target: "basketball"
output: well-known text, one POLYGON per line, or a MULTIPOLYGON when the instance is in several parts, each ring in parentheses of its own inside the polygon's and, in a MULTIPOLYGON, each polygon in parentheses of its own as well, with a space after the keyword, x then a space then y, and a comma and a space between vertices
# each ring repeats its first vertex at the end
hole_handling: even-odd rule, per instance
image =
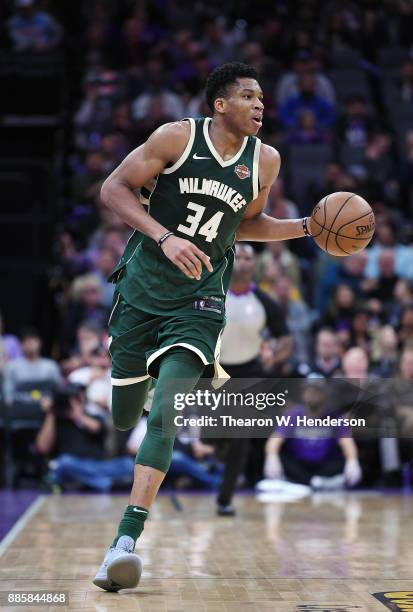
POLYGON ((358 195, 350 192, 337 192, 325 196, 314 208, 311 215, 311 226, 312 236, 316 243, 321 249, 334 256, 345 256, 353 254, 365 248, 373 237, 375 226, 374 214, 368 202, 358 195))

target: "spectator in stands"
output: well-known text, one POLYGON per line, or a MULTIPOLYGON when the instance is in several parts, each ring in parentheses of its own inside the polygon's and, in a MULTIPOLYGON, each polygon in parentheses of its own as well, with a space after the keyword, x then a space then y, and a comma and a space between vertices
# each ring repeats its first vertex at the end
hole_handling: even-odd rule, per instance
POLYGON ((297 426, 297 417, 318 418, 326 417, 330 411, 327 401, 326 390, 324 381, 308 379, 302 394, 302 403, 286 412, 284 416, 290 416, 292 426, 279 426, 266 444, 266 455, 264 467, 264 473, 267 478, 281 478, 285 477, 290 481, 311 486, 315 489, 334 489, 341 488, 346 484, 350 487, 355 486, 361 479, 362 473, 356 446, 347 427, 335 428, 323 426, 318 426, 311 427, 311 437, 307 427, 297 426))
POLYGON ((83 321, 76 330, 76 345, 72 351, 69 358, 62 362, 62 369, 67 376, 74 371, 85 368, 99 368, 108 369, 110 366, 110 360, 105 346, 103 345, 101 335, 101 328, 92 321, 83 321))
POLYGON ((410 57, 404 60, 400 69, 400 76, 397 81, 396 84, 398 90, 399 100, 405 104, 411 104, 413 101, 413 61, 410 57))
POLYGON ((413 210, 413 130, 409 130, 404 134, 403 153, 401 157, 400 170, 400 180, 402 191, 402 203, 404 204, 403 209, 404 213, 408 216, 412 214, 413 210))
POLYGON ((289 333, 293 340, 293 352, 294 360, 299 362, 304 361, 308 361, 310 348, 310 333, 312 321, 312 316, 309 308, 305 301, 296 296, 291 281, 287 276, 279 275, 275 284, 275 288, 276 300, 282 310, 289 333))
POLYGON ((164 68, 163 64, 160 58, 156 57, 152 57, 148 60, 147 67, 148 80, 145 84, 145 90, 132 102, 132 115, 134 120, 138 122, 138 127, 143 125, 142 132, 142 138, 145 137, 143 133, 155 128, 166 121, 171 121, 180 120, 183 116, 183 102, 179 96, 169 89, 165 81, 163 72, 164 68))
POLYGON ((278 219, 287 219, 299 217, 299 211, 297 205, 286 197, 284 189, 285 185, 283 178, 279 177, 273 184, 270 189, 268 196, 266 208, 266 213, 278 219))
POLYGON ((317 310, 322 312, 326 307, 331 298, 334 291, 339 284, 345 284, 351 287, 358 297, 363 296, 361 284, 364 279, 364 274, 367 263, 367 251, 359 251, 361 252, 343 258, 339 261, 327 261, 315 293, 315 303, 317 310))
POLYGON ((112 126, 112 113, 118 102, 123 97, 124 93, 119 72, 102 68, 89 73, 86 77, 84 84, 84 97, 77 112, 74 117, 74 121, 76 129, 76 144, 81 149, 95 149, 100 148, 102 134, 108 132, 112 126))
POLYGON ((340 340, 344 347, 348 345, 352 320, 356 309, 356 299, 355 294, 351 287, 345 284, 341 284, 337 286, 333 299, 326 309, 321 321, 323 326, 331 327, 339 336, 340 340))
POLYGON ((298 144, 321 144, 331 142, 331 134, 319 125, 317 125, 317 119, 315 113, 311 110, 302 110, 299 115, 299 125, 289 131, 286 136, 286 142, 291 145, 298 144))
POLYGON ((315 350, 314 355, 311 361, 299 363, 297 369, 298 375, 303 377, 320 376, 324 378, 329 378, 335 376, 339 371, 341 363, 341 350, 338 336, 329 328, 322 328, 317 332, 315 340, 315 350))
POLYGON ((413 346, 413 305, 409 305, 404 308, 401 313, 400 321, 400 325, 398 331, 398 335, 400 344, 404 347, 413 346))
POLYGON ((349 98, 344 112, 338 121, 336 133, 340 144, 344 143, 356 147, 366 147, 369 137, 376 128, 376 123, 370 115, 367 108, 366 102, 362 96, 355 94, 349 98))
POLYGON ((369 185, 370 196, 372 200, 377 198, 380 199, 385 191, 389 192, 389 181, 394 181, 396 178, 396 166, 393 154, 391 136, 387 133, 382 131, 373 133, 369 136, 365 154, 364 166, 367 172, 369 185))
POLYGON ((3 389, 4 397, 7 404, 12 404, 18 391, 25 387, 26 391, 29 391, 28 386, 32 384, 32 389, 36 389, 36 385, 45 389, 47 387, 51 389, 61 383, 62 379, 58 365, 55 361, 41 357, 41 353, 42 343, 40 335, 34 328, 25 328, 21 334, 21 347, 23 355, 7 363, 4 370, 3 389))
POLYGON ((393 296, 393 301, 389 309, 388 313, 386 313, 388 323, 394 328, 397 328, 400 322, 400 316, 405 306, 413 305, 413 283, 405 279, 399 279, 394 287, 393 296))
POLYGON ((73 199, 77 202, 93 201, 96 195, 96 185, 100 188, 102 182, 107 175, 104 165, 104 158, 101 151, 88 151, 85 156, 84 164, 78 168, 76 177, 75 175, 71 182, 71 192, 73 199))
POLYGON ((378 263, 379 273, 377 277, 367 279, 363 284, 363 290, 367 298, 372 299, 379 303, 384 310, 389 308, 393 299, 394 289, 398 280, 395 267, 396 265, 396 254, 394 248, 381 248, 378 257, 378 263))
POLYGON ((4 369, 4 368, 8 362, 13 360, 22 356, 22 350, 21 345, 18 338, 11 334, 4 333, 4 320, 0 311, 0 377, 4 369))
POLYGON ((316 125, 318 129, 324 129, 332 127, 336 119, 336 112, 334 106, 328 101, 316 93, 316 83, 313 73, 305 73, 299 76, 298 84, 299 90, 297 94, 287 98, 280 107, 279 112, 280 120, 283 126, 288 129, 297 128, 300 124, 300 116, 303 111, 311 111, 314 115, 316 119, 316 125))
POLYGON ((300 292, 302 281, 299 258, 288 248, 288 242, 284 241, 275 241, 268 244, 264 252, 259 256, 258 265, 257 276, 260 288, 271 296, 276 298, 277 293, 276 288, 276 282, 279 275, 284 274, 289 278, 292 284, 291 291, 291 297, 298 300, 301 296, 300 292))
POLYGON ((366 308, 359 308, 355 310, 352 318, 350 330, 350 335, 348 345, 350 347, 356 346, 365 350, 367 354, 370 354, 371 342, 372 340, 370 330, 370 322, 369 313, 366 308))
MULTIPOLYGON (((367 249, 368 256, 368 260, 365 271, 365 275, 367 279, 376 279, 380 276, 379 259, 381 252, 386 249, 392 249, 394 256, 394 271, 397 276, 402 278, 413 279, 413 247, 410 245, 405 245, 397 241, 397 236, 395 227, 393 223, 379 218, 376 221, 376 230, 373 245, 367 249)), ((386 260, 390 260, 390 255, 386 255, 386 260)))
POLYGON ((107 280, 111 272, 115 267, 119 259, 116 252, 114 250, 107 248, 101 248, 96 254, 93 264, 93 269, 94 275, 100 280, 101 300, 101 304, 107 309, 111 309, 115 287, 112 283, 108 283, 107 280))
POLYGON ((277 83, 275 93, 275 97, 278 105, 282 105, 287 99, 299 94, 299 79, 302 74, 309 73, 313 73, 315 81, 315 92, 322 98, 333 105, 336 101, 334 89, 330 80, 322 73, 314 70, 314 57, 306 51, 296 52, 296 54, 293 59, 292 68, 289 72, 284 73, 277 83))
POLYGON ((226 22, 222 19, 213 19, 207 21, 204 25, 204 34, 202 40, 202 45, 211 61, 215 65, 219 65, 231 60, 235 55, 235 44, 236 42, 233 33, 226 29, 224 23, 226 22))
POLYGON ((114 483, 121 481, 129 484, 132 477, 134 463, 132 458, 127 456, 110 459, 105 459, 105 450, 106 424, 105 420, 100 414, 90 413, 87 409, 84 392, 75 386, 70 386, 59 391, 55 396, 52 405, 45 409, 45 418, 42 426, 36 438, 36 448, 41 455, 57 455, 49 464, 50 469, 48 477, 49 484, 56 484, 64 487, 69 483, 86 486, 101 492, 108 492, 112 487, 114 483))
POLYGON ((372 347, 372 373, 381 378, 388 378, 394 375, 397 369, 399 356, 398 351, 398 337, 394 328, 389 325, 384 325, 379 329, 372 347))
POLYGON ((7 22, 8 34, 12 42, 13 49, 18 52, 42 53, 52 51, 59 46, 62 38, 60 25, 49 13, 37 9, 35 0, 15 0, 16 12, 7 22))
POLYGON ((82 321, 92 321, 102 329, 106 325, 110 311, 102 305, 102 299, 101 288, 99 279, 92 274, 88 274, 74 279, 71 290, 71 298, 67 306, 62 323, 62 349, 64 355, 68 355, 74 346, 76 330, 82 321))

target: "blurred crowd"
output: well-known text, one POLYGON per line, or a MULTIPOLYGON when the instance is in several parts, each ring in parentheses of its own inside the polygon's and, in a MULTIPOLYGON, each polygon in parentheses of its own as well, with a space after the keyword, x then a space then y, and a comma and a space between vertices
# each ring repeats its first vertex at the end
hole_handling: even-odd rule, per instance
MULTIPOLYGON (((290 377, 333 376, 339 372, 350 378, 391 377, 413 380, 413 35, 413 4, 407 0, 322 1, 318 0, 261 0, 253 10, 247 1, 195 3, 154 0, 89 1, 76 12, 64 1, 59 9, 49 0, 15 0, 5 11, 3 39, 14 53, 55 53, 76 47, 82 59, 82 79, 73 88, 75 95, 64 209, 58 223, 49 288, 58 314, 51 359, 41 358, 41 340, 35 330, 24 330, 20 339, 1 331, 0 354, 5 399, 11 406, 16 389, 24 390, 24 382, 36 380, 46 385, 65 380, 85 389, 77 407, 66 409, 69 420, 88 434, 79 447, 100 436, 91 460, 127 454, 127 438, 116 436, 110 429, 110 367, 106 326, 111 310, 114 287, 105 280, 122 253, 131 231, 113 212, 103 207, 99 196, 102 181, 132 149, 140 145, 156 127, 165 122, 209 114, 202 92, 207 75, 216 65, 233 60, 248 62, 258 69, 266 107, 261 139, 279 149, 282 157, 282 174, 270 191, 266 212, 280 219, 306 216, 323 195, 340 190, 357 192, 369 201, 376 215, 376 233, 372 243, 364 252, 340 259, 327 256, 308 239, 268 244, 257 250, 252 282, 277 304, 289 343, 281 345, 268 329, 261 329, 259 358, 266 375, 290 377)), ((186 453, 192 459, 210 461, 214 449, 191 448, 186 453)), ((400 472, 405 450, 387 471, 400 472)), ((36 450, 50 453, 52 445, 42 439, 36 450)), ((370 481, 381 483, 382 466, 370 481)), ((46 401, 41 408, 47 415, 54 411, 46 401)))

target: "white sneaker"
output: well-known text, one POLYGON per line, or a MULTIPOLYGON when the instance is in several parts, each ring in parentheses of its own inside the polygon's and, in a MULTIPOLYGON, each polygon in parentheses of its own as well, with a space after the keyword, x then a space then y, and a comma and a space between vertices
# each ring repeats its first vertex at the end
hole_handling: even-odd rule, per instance
POLYGON ((128 536, 122 536, 118 541, 116 547, 111 546, 108 550, 102 563, 93 581, 96 586, 108 591, 116 591, 127 588, 134 588, 138 585, 142 571, 142 561, 138 555, 133 552, 134 544, 133 539, 128 536))

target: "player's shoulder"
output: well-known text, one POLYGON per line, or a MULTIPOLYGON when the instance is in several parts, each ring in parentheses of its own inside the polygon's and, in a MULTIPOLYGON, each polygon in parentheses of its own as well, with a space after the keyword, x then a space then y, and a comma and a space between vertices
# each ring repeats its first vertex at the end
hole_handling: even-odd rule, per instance
POLYGON ((269 145, 262 143, 260 150, 259 166, 260 172, 260 182, 263 184, 268 183, 266 182, 272 183, 275 179, 279 172, 280 167, 281 163, 281 158, 279 152, 273 147, 269 145))
POLYGON ((145 144, 146 149, 152 152, 164 160, 165 164, 174 164, 184 153, 190 141, 191 135, 191 128, 190 121, 186 120, 176 121, 177 122, 166 123, 158 127, 151 135, 145 144))
POLYGON ((262 142, 260 149, 260 164, 269 164, 280 163, 281 159, 279 152, 273 147, 262 142))
POLYGON ((180 143, 189 140, 191 132, 191 127, 189 119, 183 119, 179 121, 169 122, 160 126, 151 134, 150 139, 153 141, 161 142, 166 141, 170 146, 173 141, 177 141, 180 143))

